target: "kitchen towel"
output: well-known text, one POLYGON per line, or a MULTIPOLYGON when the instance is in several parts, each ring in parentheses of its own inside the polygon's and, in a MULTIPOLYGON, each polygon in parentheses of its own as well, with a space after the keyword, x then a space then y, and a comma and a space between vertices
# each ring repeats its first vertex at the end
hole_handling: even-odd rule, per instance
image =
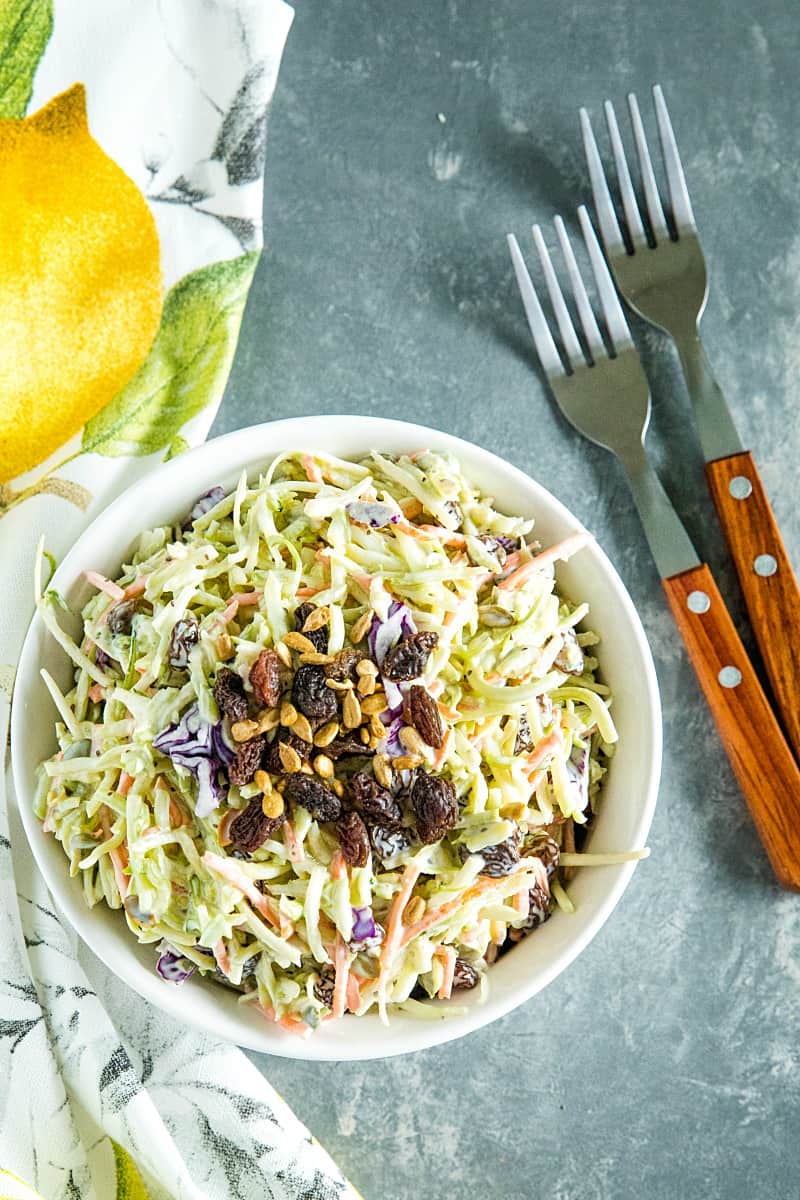
MULTIPOLYGON (((279 0, 0 0, 0 564, 0 738, 5 746, 14 668, 32 608, 33 553, 41 534, 58 560, 86 526, 126 485, 205 437, 222 397, 250 284, 260 252, 266 117, 293 11, 279 0)), ((0 805, 0 1195, 92 1200, 120 1197, 248 1197, 323 1200, 357 1195, 335 1165, 241 1051, 190 1031, 146 1005, 87 953, 58 916, 28 850, 10 791, 0 805)))

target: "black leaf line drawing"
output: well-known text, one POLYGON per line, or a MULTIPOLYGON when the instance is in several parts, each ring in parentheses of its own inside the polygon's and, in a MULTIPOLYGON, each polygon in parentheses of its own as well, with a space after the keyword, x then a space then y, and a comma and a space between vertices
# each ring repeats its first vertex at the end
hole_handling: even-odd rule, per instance
POLYGON ((10 1053, 13 1054, 24 1039, 44 1019, 41 1012, 37 1017, 29 1019, 5 1020, 0 1020, 0 1038, 14 1038, 10 1053))
POLYGON ((258 62, 248 69, 221 124, 211 158, 225 164, 229 184, 236 185, 253 182, 260 178, 264 169, 266 146, 267 89, 268 85, 264 62, 258 62))

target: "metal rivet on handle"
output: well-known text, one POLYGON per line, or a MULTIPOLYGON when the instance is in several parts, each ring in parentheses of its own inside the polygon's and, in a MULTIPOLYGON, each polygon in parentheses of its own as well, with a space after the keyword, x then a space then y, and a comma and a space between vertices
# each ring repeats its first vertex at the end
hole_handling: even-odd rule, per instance
POLYGON ((709 597, 703 590, 697 590, 690 592, 687 598, 687 606, 691 612, 698 614, 706 613, 709 610, 711 602, 709 597))
POLYGON ((718 675, 719 683, 726 688, 734 688, 742 681, 742 675, 738 668, 731 666, 725 666, 720 671, 718 675))
POLYGON ((755 571, 759 576, 768 577, 775 574, 778 569, 778 564, 776 559, 770 554, 761 554, 755 558, 753 565, 755 571))
POLYGON ((729 485, 729 492, 733 498, 741 500, 750 496, 752 492, 752 485, 749 479, 744 476, 738 475, 731 479, 729 485))

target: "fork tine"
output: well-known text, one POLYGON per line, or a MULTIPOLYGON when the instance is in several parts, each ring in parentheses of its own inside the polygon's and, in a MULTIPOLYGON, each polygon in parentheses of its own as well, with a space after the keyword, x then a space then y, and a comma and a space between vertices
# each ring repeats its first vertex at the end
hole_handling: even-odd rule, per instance
POLYGON ((611 342, 617 352, 623 349, 633 348, 633 342, 613 283, 590 219, 585 206, 579 206, 578 214, 582 232, 589 256, 600 301, 611 342))
POLYGON ((507 240, 516 277, 528 322, 542 367, 548 377, 563 377, 566 373, 530 277, 516 238, 513 234, 508 234, 507 240))
POLYGON ((608 186, 588 112, 585 108, 580 108, 580 120, 585 154, 588 166, 594 202, 604 244, 609 254, 626 253, 626 248, 608 186))
POLYGON ((532 229, 534 241, 545 278, 546 285, 553 308, 569 365, 574 370, 586 362, 568 310, 539 225, 535 224, 532 229))
POLYGON ((653 93, 660 138, 667 177, 674 220, 677 232, 696 232, 696 227, 681 161, 669 115, 660 85, 654 85, 653 93))
POLYGON ((556 215, 554 222, 557 235, 567 268, 584 335, 594 360, 608 355, 584 285, 562 218, 556 215))
POLYGON ((634 250, 646 248, 648 244, 641 218, 613 105, 609 100, 604 103, 604 110, 609 133, 626 221, 634 250))
POLYGON ((642 180, 647 210, 656 243, 669 239, 669 232, 659 194, 639 107, 635 94, 629 93, 627 99, 642 180))

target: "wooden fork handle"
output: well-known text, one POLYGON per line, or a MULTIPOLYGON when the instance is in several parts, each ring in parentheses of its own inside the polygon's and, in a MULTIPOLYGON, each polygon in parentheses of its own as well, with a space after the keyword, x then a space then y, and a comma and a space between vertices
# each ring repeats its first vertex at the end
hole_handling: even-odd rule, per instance
POLYGON ((706 474, 712 497, 735 565, 753 629, 783 724, 796 756, 800 759, 800 589, 752 455, 747 451, 707 463, 706 474))
POLYGON ((662 581, 673 614, 758 832, 778 881, 786 888, 800 891, 800 771, 758 679, 708 567, 703 565, 662 581))

